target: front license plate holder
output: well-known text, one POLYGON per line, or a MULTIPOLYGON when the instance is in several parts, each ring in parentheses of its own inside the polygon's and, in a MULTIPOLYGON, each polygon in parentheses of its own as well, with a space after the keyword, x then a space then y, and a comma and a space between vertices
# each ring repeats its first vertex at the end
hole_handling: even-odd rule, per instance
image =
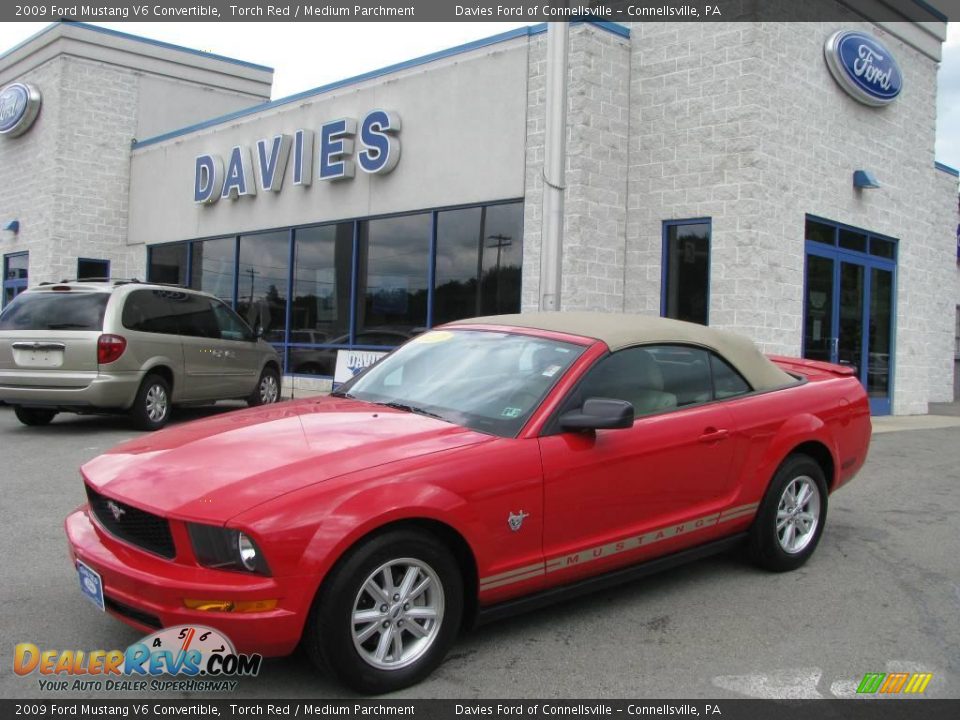
POLYGON ((82 594, 101 611, 105 611, 105 607, 103 591, 103 585, 101 575, 81 561, 77 560, 76 565, 79 583, 82 594))

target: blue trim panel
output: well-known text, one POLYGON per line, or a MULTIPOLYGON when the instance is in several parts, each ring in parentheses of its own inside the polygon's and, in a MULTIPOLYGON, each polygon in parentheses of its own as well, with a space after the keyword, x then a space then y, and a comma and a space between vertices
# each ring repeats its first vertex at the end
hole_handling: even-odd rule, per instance
POLYGON ((939 10, 923 0, 913 0, 913 3, 927 12, 935 18, 943 22, 948 22, 949 20, 948 16, 943 13, 939 10))
MULTIPOLYGON (((546 22, 517 29, 495 35, 391 65, 282 98, 236 111, 189 126, 152 137, 134 141, 131 145, 133 149, 137 149, 264 111, 320 95, 369 80, 380 78, 400 71, 421 66, 440 59, 454 56, 517 38, 538 35, 546 32, 547 28, 546 22)), ((624 37, 629 37, 629 29, 616 23, 604 22, 582 23, 595 26, 602 30, 624 37)))
POLYGON ((135 41, 163 48, 217 60, 249 68, 274 73, 274 68, 199 50, 124 32, 98 26, 85 22, 69 20, 61 20, 51 24, 47 27, 0 55, 0 60, 61 24, 66 24, 88 30, 116 37, 135 41))
POLYGON ((944 172, 951 175, 955 177, 960 177, 960 170, 957 169, 943 163, 935 161, 934 165, 937 170, 944 172))
POLYGON ((589 24, 606 31, 628 39, 631 37, 629 28, 619 23, 607 21, 584 21, 584 24, 589 24))

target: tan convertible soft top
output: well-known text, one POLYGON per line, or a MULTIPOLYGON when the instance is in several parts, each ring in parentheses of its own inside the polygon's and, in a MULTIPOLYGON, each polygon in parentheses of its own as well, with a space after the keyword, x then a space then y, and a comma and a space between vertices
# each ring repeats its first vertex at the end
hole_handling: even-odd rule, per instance
POLYGON ((700 346, 713 350, 733 365, 755 390, 768 390, 795 383, 795 379, 780 369, 762 354, 749 339, 735 334, 691 323, 657 317, 619 313, 581 312, 532 312, 526 313, 470 318, 453 322, 448 325, 495 325, 536 329, 559 332, 603 341, 612 351, 639 344, 683 344, 700 346))

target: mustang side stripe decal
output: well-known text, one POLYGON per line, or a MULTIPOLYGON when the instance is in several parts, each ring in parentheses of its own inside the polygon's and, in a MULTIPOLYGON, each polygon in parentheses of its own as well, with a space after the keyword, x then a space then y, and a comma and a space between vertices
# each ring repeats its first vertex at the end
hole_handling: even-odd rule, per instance
POLYGON ((650 545, 660 541, 697 531, 722 523, 752 517, 755 513, 760 503, 753 503, 729 508, 719 513, 715 513, 674 525, 666 526, 654 531, 573 553, 549 559, 545 562, 526 566, 480 579, 480 590, 484 591, 527 580, 549 573, 650 545))

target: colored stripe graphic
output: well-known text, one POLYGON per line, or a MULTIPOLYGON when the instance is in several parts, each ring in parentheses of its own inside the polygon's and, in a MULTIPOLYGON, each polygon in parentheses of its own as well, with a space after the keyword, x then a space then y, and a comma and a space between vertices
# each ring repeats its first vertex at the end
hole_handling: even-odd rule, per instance
POLYGON ((890 673, 887 676, 879 691, 880 693, 893 694, 898 693, 901 691, 909 676, 909 673, 890 673))
POLYGON ((912 694, 923 693, 932 678, 932 673, 914 673, 908 682, 903 692, 912 694))
POLYGON ((885 677, 885 673, 867 673, 864 677, 857 689, 857 694, 872 694, 878 691, 885 677))
POLYGON ((897 673, 866 673, 856 691, 859 694, 873 694, 877 693, 890 694, 919 694, 924 692, 932 679, 933 673, 914 673, 901 672, 897 673))

